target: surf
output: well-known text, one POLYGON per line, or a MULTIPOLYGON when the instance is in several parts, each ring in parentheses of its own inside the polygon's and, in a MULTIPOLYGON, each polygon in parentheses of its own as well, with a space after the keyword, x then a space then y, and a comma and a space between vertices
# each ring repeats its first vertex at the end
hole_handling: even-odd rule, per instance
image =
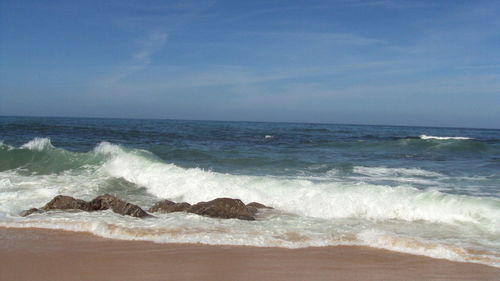
POLYGON ((88 152, 74 152, 55 147, 48 138, 37 138, 16 147, 5 144, 0 145, 1 164, 0 179, 0 226, 55 228, 76 231, 87 231, 100 236, 118 239, 136 239, 168 243, 175 242, 290 247, 301 247, 335 245, 362 245, 464 261, 474 261, 489 264, 499 264, 495 254, 486 250, 498 248, 495 238, 500 233, 500 198, 446 193, 434 188, 417 188, 410 182, 393 185, 375 184, 368 179, 400 179, 434 180, 449 176, 440 172, 416 168, 395 168, 379 166, 328 166, 317 171, 325 175, 319 180, 305 176, 287 175, 259 175, 224 173, 196 167, 183 167, 162 158, 150 151, 106 142, 101 142, 88 152), (149 222, 120 217, 108 212, 90 214, 51 212, 20 219, 18 212, 32 206, 41 206, 57 194, 64 194, 87 199, 106 192, 110 192, 146 208, 161 199, 194 203, 221 197, 239 198, 246 203, 256 201, 274 207, 274 211, 262 213, 254 224, 235 221, 222 221, 185 214, 160 215, 157 222, 149 222), (485 257, 473 254, 474 251, 486 251, 485 257), (210 238, 205 237, 207 232, 211 233, 210 238), (454 243, 446 237, 454 237, 454 243))

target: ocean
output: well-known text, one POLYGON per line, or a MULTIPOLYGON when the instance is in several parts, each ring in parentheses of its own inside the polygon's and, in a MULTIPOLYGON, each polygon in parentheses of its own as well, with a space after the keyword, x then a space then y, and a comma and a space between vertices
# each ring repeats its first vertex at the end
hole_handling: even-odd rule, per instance
POLYGON ((283 123, 77 118, 0 117, 0 227, 34 227, 86 232, 113 239, 153 241, 159 243, 200 243, 218 245, 239 245, 292 248, 339 245, 359 245, 458 261, 481 263, 500 267, 500 130, 482 129, 283 123), (41 207, 55 196, 61 194, 89 200, 106 192, 147 209, 161 199, 192 203, 226 197, 241 199, 245 203, 256 201, 275 208, 259 211, 255 221, 210 218, 188 213, 154 214, 158 218, 142 219, 119 215, 110 211, 94 212, 75 212, 53 211, 21 217, 19 212, 34 207, 41 207))

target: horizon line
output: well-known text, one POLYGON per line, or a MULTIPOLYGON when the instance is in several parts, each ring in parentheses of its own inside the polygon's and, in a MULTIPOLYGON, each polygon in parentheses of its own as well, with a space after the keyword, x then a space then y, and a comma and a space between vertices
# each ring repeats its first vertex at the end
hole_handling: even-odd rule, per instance
POLYGON ((241 120, 229 120, 207 119, 187 119, 165 118, 139 117, 121 117, 75 116, 60 116, 38 115, 1 115, 0 113, 0 117, 41 118, 61 118, 84 119, 109 119, 132 120, 157 120, 180 121, 214 122, 243 123, 260 123, 293 124, 301 124, 324 125, 333 125, 356 126, 369 126, 392 127, 407 127, 430 128, 455 129, 462 129, 485 130, 500 130, 500 128, 474 127, 463 127, 427 125, 406 125, 384 124, 368 124, 344 123, 324 122, 286 121, 263 121, 241 120))

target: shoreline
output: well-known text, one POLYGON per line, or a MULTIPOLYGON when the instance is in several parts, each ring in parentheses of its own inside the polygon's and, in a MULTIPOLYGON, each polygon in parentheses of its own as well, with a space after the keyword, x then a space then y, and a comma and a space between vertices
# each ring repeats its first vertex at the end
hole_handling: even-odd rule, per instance
POLYGON ((195 244, 161 244, 145 241, 125 241, 98 237, 88 233, 36 228, 12 228, 0 227, 0 280, 129 280, 321 280, 498 280, 500 268, 479 264, 457 262, 360 246, 338 246, 303 248, 297 249, 195 244))

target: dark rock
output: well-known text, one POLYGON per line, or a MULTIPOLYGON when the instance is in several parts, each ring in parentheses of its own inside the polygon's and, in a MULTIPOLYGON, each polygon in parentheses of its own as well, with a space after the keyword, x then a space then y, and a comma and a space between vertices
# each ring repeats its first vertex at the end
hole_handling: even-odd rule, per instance
POLYGON ((154 204, 148 211, 151 212, 159 212, 163 213, 180 212, 187 211, 191 206, 191 204, 184 202, 180 203, 176 203, 168 200, 164 200, 154 204))
POLYGON ((53 209, 63 210, 74 209, 86 211, 91 211, 90 207, 89 202, 83 201, 85 200, 76 199, 72 197, 63 195, 59 195, 55 197, 49 202, 44 206, 40 209, 47 210, 55 210, 53 209))
MULTIPOLYGON (((245 220, 255 220, 254 215, 258 209, 265 208, 272 208, 259 203, 253 202, 246 205, 239 199, 223 198, 219 198, 206 202, 200 202, 194 205, 185 202, 177 203, 167 200, 160 201, 153 205, 149 210, 151 212, 162 212, 166 213, 187 211, 187 212, 210 217, 228 219, 233 218, 245 220)), ((34 208, 24 211, 19 215, 27 216, 31 214, 48 210, 68 210, 97 211, 110 209, 114 212, 119 214, 142 218, 149 217, 153 217, 138 206, 124 201, 112 195, 106 194, 97 197, 89 202, 68 196, 58 195, 40 209, 34 208)))
POLYGON ((149 212, 163 212, 165 209, 165 211, 171 206, 177 203, 174 202, 169 200, 161 200, 163 201, 156 202, 153 206, 148 209, 149 212))
POLYGON ((252 216, 255 216, 258 212, 259 210, 257 208, 253 207, 247 207, 248 211, 250 212, 252 216))
POLYGON ((91 211, 94 211, 111 209, 114 212, 119 214, 142 218, 145 217, 152 217, 149 214, 136 205, 126 202, 114 196, 107 194, 96 197, 93 200, 89 202, 91 211))
POLYGON ((168 212, 180 212, 187 211, 192 205, 186 202, 182 202, 180 203, 176 203, 172 206, 169 208, 168 212))
POLYGON ((20 216, 25 217, 30 215, 34 213, 42 213, 43 211, 37 208, 30 208, 32 209, 22 211, 20 214, 20 216))
POLYGON ((247 208, 252 215, 253 216, 254 216, 258 213, 258 209, 254 207, 250 206, 247 206, 247 208))
POLYGON ((248 207, 253 207, 259 209, 273 209, 273 208, 257 202, 252 202, 245 205, 248 207))
POLYGON ((254 215, 258 212, 259 209, 273 209, 273 208, 262 204, 257 202, 251 202, 246 205, 250 212, 254 215))
POLYGON ((250 211, 242 201, 238 199, 224 198, 219 198, 206 202, 200 202, 192 206, 186 211, 200 215, 218 218, 235 218, 245 220, 255 220, 255 219, 250 211))
POLYGON ((122 215, 126 215, 143 218, 144 217, 152 217, 149 214, 136 205, 129 203, 108 194, 99 196, 89 202, 71 197, 69 196, 59 195, 54 198, 39 210, 40 209, 33 208, 22 212, 20 216, 27 216, 33 213, 50 210, 80 210, 89 212, 110 209, 114 212, 122 215))

